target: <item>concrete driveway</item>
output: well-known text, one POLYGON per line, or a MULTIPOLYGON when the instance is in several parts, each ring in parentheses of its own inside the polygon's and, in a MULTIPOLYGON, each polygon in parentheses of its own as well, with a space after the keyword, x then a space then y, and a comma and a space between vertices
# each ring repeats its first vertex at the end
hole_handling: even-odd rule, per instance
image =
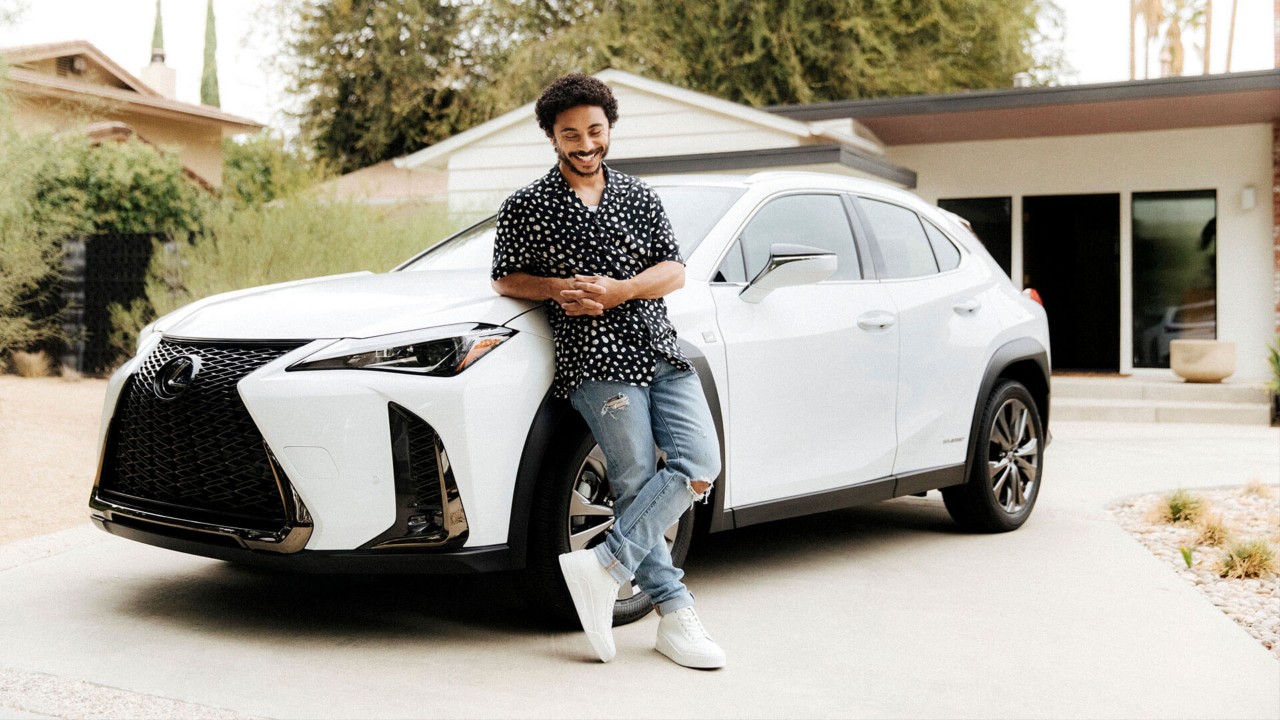
POLYGON ((1024 529, 995 537, 955 532, 936 494, 714 535, 695 547, 686 568, 704 621, 729 654, 729 667, 712 673, 680 669, 652 650, 655 616, 617 630, 618 658, 605 666, 591 660, 580 633, 547 631, 527 619, 518 576, 456 578, 277 576, 118 540, 88 527, 0 546, 0 716, 372 718, 447 717, 897 717, 1280 718, 1280 662, 1112 522, 1102 507, 1120 497, 1169 489, 1245 484, 1252 476, 1280 480, 1280 430, 1241 426, 1057 423, 1038 508, 1024 529))

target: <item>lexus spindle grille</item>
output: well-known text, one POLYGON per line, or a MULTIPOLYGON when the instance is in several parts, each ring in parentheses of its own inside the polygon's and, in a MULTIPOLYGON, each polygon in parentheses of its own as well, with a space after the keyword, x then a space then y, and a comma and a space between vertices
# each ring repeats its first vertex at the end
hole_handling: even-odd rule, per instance
POLYGON ((286 481, 238 394, 236 384, 248 374, 303 344, 199 343, 163 339, 123 389, 111 426, 98 492, 104 499, 171 517, 248 529, 278 530, 288 521, 280 482, 286 481), (183 364, 195 367, 183 375, 183 364))

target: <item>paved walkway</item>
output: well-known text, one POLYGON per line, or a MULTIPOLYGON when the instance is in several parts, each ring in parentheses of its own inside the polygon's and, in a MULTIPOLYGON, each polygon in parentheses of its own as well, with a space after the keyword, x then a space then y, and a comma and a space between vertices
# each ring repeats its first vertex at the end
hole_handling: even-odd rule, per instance
POLYGON ((545 632, 526 619, 518 577, 459 578, 276 576, 123 541, 85 527, 0 547, 0 717, 256 717, 289 718, 520 717, 715 717, 1280 718, 1280 662, 1114 524, 1102 508, 1116 498, 1168 489, 1245 484, 1253 475, 1280 483, 1280 429, 1229 426, 1060 423, 1055 426, 1040 504, 1024 529, 998 536, 955 533, 936 494, 754 527, 705 539, 686 566, 705 624, 730 653, 724 671, 696 672, 676 667, 652 650, 655 616, 618 630, 619 657, 607 666, 591 661, 579 633, 545 632))

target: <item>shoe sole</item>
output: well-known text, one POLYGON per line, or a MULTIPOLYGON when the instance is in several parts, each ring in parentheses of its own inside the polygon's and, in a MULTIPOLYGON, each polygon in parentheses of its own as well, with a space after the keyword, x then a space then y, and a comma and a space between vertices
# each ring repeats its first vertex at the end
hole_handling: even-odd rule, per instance
POLYGON ((584 632, 593 650, 602 662, 608 662, 616 656, 616 646, 610 648, 611 642, 601 633, 589 629, 595 614, 591 595, 585 583, 578 576, 576 572, 567 567, 564 559, 567 555, 561 555, 560 560, 560 566, 577 615, 584 632))
POLYGON ((659 639, 655 646, 656 650, 678 665, 696 669, 718 669, 724 667, 726 660, 723 656, 696 655, 679 652, 662 638, 659 639))

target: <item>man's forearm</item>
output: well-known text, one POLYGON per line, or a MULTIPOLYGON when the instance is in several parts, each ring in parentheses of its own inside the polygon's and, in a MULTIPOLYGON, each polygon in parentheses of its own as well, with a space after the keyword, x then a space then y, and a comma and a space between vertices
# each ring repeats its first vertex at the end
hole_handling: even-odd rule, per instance
POLYGON ((492 282, 493 289, 500 294, 509 297, 539 301, 550 300, 563 301, 559 292, 571 288, 571 280, 559 278, 543 277, 521 272, 516 272, 492 282))
POLYGON ((629 286, 627 294, 633 299, 654 299, 661 298, 683 287, 685 279, 685 265, 675 261, 663 261, 648 268, 626 282, 629 286))

